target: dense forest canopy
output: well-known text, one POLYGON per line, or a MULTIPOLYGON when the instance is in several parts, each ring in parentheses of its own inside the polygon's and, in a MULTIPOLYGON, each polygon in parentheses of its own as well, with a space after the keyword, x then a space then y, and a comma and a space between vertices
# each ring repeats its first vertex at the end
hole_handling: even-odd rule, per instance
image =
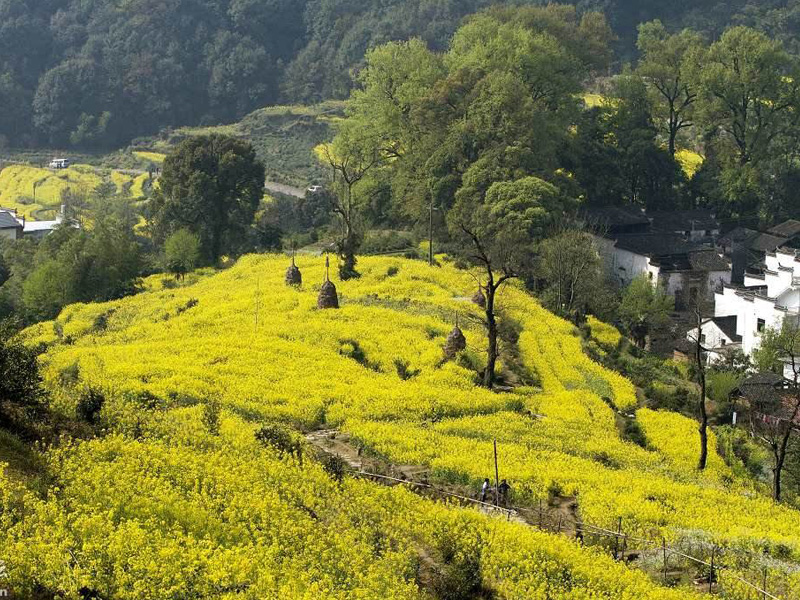
MULTIPOLYGON (((275 102, 307 103, 330 98, 346 98, 367 49, 389 41, 420 37, 432 50, 443 50, 465 16, 493 3, 488 0, 0 0, 0 136, 7 145, 114 146, 167 126, 231 121, 258 107, 275 102)), ((650 0, 579 0, 578 11, 603 10, 617 37, 617 61, 634 58, 638 23, 659 18, 671 29, 689 26, 714 39, 730 24, 752 25, 785 42, 794 51, 800 23, 800 2, 794 0, 745 1, 681 0, 667 4, 650 0)), ((545 4, 544 0, 530 0, 521 4, 545 4)))

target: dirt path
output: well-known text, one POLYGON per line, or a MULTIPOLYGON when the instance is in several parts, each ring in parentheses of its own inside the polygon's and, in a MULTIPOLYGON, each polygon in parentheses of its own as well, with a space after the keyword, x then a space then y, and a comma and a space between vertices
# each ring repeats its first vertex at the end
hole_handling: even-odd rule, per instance
POLYGON ((349 435, 335 430, 323 430, 307 434, 306 439, 310 444, 322 451, 339 457, 351 468, 357 471, 363 476, 385 485, 407 485, 420 495, 435 499, 447 498, 464 506, 469 506, 495 516, 499 514, 508 520, 530 525, 534 522, 514 509, 499 508, 487 503, 482 503, 471 497, 471 492, 461 487, 438 484, 434 486, 429 482, 430 468, 420 465, 395 465, 375 457, 367 456, 356 446, 349 435))
MULTIPOLYGON (((542 531, 566 536, 583 544, 601 547, 629 565, 642 562, 643 555, 660 555, 661 549, 643 546, 627 537, 583 522, 580 515, 577 497, 558 496, 532 507, 518 507, 500 508, 476 500, 467 488, 440 483, 429 484, 430 469, 419 465, 394 465, 377 457, 365 455, 348 434, 335 430, 324 430, 310 433, 305 437, 311 445, 326 453, 337 456, 343 460, 362 477, 384 485, 404 485, 420 495, 437 500, 447 499, 465 507, 477 508, 486 514, 524 524, 542 531)), ((662 570, 653 571, 652 576, 659 578, 664 578, 673 584, 689 585, 699 592, 709 592, 708 579, 692 577, 692 572, 671 562, 665 575, 662 570)), ((441 568, 425 549, 420 549, 420 571, 418 575, 421 585, 429 587, 441 568)), ((713 589, 718 590, 718 584, 714 583, 713 589)))
POLYGON ((406 481, 427 484, 429 469, 419 465, 393 465, 377 459, 363 456, 362 452, 352 441, 349 435, 335 430, 323 430, 308 434, 306 438, 311 444, 327 453, 335 455, 342 459, 354 470, 385 475, 406 481))

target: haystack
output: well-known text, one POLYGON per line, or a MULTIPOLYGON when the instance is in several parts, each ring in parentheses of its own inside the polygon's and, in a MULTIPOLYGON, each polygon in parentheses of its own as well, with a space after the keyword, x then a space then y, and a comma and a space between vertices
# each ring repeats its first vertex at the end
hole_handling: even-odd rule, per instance
POLYGON ((326 279, 321 288, 319 293, 317 305, 318 309, 338 309, 339 305, 338 294, 335 285, 329 280, 329 272, 330 262, 328 257, 326 257, 326 279))
POLYGON ((486 308, 486 299, 481 288, 480 287, 472 298, 472 302, 481 308, 486 308))
POLYGON ((326 281, 322 286, 319 293, 317 307, 320 309, 338 309, 339 307, 338 294, 335 285, 330 281, 326 281))
POLYGON ((296 266, 294 257, 292 257, 292 262, 291 266, 287 269, 285 277, 285 281, 286 285, 291 286, 298 286, 302 285, 302 276, 301 272, 297 266, 296 266))
POLYGON ((465 350, 467 346, 467 341, 461 329, 456 325, 449 335, 448 335, 444 349, 445 356, 449 359, 454 358, 458 352, 465 350))

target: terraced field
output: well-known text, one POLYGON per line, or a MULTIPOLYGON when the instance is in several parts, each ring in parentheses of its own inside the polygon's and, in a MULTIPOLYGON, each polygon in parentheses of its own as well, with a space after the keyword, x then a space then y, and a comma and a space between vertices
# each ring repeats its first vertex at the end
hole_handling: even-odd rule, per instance
MULTIPOLYGON (((670 591, 591 549, 460 509, 448 508, 355 481, 330 485, 316 466, 259 446, 253 435, 263 424, 283 423, 303 431, 338 428, 367 453, 396 464, 417 465, 435 482, 476 490, 493 472, 493 440, 499 447, 501 476, 511 483, 515 505, 532 507, 561 498, 574 498, 582 521, 662 545, 725 557, 726 578, 716 585, 732 598, 750 598, 734 576, 758 580, 766 565, 772 586, 787 598, 799 597, 800 512, 777 504, 713 453, 706 473, 695 471, 699 446, 696 424, 683 416, 641 408, 631 382, 588 359, 574 327, 544 310, 520 288, 506 287, 500 299, 502 318, 517 334, 506 342, 502 378, 514 384, 506 391, 492 392, 476 386, 484 345, 479 309, 468 302, 476 282, 468 272, 401 259, 362 258, 360 280, 338 283, 341 310, 317 310, 315 299, 324 276, 321 259, 299 258, 305 282, 301 288, 288 288, 282 279, 289 260, 281 256, 249 256, 219 274, 204 273, 183 287, 152 279, 146 293, 113 303, 69 306, 55 322, 39 324, 24 334, 29 343, 48 347, 41 361, 58 410, 74 414, 90 392, 105 399, 97 419, 115 436, 71 446, 50 456, 64 475, 58 492, 45 501, 30 500, 22 522, 12 494, 0 516, 13 521, 8 533, 0 535, 0 554, 25 587, 44 581, 49 588, 122 590, 127 564, 135 564, 136 577, 155 587, 174 580, 174 598, 190 590, 246 590, 247 597, 264 597, 296 580, 302 592, 352 598, 358 588, 362 596, 411 597, 426 593, 425 556, 472 566, 483 585, 509 598, 693 598, 692 586, 670 591), (644 447, 627 440, 617 425, 617 411, 635 414, 648 443, 644 447), (444 360, 442 346, 458 317, 468 345, 453 361, 444 360), (368 581, 348 568, 312 560, 314 553, 348 556, 342 565, 375 564, 368 581), (175 557, 162 569, 147 562, 152 554, 175 557), (44 562, 37 557, 46 540, 59 540, 44 562), (190 581, 183 560, 199 565, 190 581), (133 556, 122 552, 133 538, 133 556)), ((673 567, 696 573, 698 568, 674 555, 673 567)), ((615 332, 598 327, 602 343, 614 344, 615 332)))

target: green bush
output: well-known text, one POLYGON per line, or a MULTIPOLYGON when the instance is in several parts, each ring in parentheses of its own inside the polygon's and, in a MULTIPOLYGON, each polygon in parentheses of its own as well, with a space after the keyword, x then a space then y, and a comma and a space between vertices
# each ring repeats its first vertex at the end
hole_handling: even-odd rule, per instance
POLYGON ((105 395, 100 391, 95 389, 89 388, 82 393, 78 401, 76 408, 76 412, 78 417, 91 425, 96 425, 99 421, 99 414, 103 407, 106 401, 105 395))

